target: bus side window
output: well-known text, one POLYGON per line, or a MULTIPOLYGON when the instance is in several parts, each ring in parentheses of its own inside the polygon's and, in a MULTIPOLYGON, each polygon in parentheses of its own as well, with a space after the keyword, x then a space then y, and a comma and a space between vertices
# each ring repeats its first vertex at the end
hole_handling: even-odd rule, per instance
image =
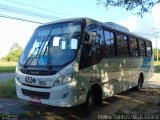
POLYGON ((139 50, 140 56, 145 56, 145 42, 143 40, 139 40, 139 50))
POLYGON ((97 35, 95 45, 92 47, 92 51, 95 47, 96 48, 95 52, 96 53, 92 55, 95 57, 104 57, 104 49, 105 43, 104 39, 103 30, 99 25, 96 30, 97 35))
POLYGON ((129 56, 128 42, 127 36, 121 35, 119 33, 116 37, 117 43, 117 55, 120 56, 129 56))
POLYGON ((97 59, 101 57, 104 57, 104 50, 103 49, 105 45, 104 36, 103 32, 103 28, 100 26, 92 24, 92 25, 89 26, 87 30, 92 32, 96 32, 96 39, 95 44, 91 46, 91 56, 97 59))
POLYGON ((133 58, 134 57, 138 56, 138 44, 136 39, 135 38, 131 38, 130 36, 129 40, 130 46, 130 54, 133 58))
POLYGON ((104 50, 105 57, 106 55, 107 57, 110 56, 115 56, 115 52, 114 41, 114 34, 113 33, 108 31, 104 31, 105 41, 105 45, 106 43, 104 50))
POLYGON ((147 41, 146 42, 146 50, 147 56, 152 56, 152 47, 151 42, 147 41))
MULTIPOLYGON (((100 62, 103 55, 104 55, 103 52, 103 47, 105 43, 104 41, 103 30, 100 26, 92 24, 93 25, 88 26, 87 31, 94 32, 96 32, 97 33, 96 40, 94 45, 89 45, 85 44, 83 47, 81 55, 80 65, 80 69, 96 64, 100 62)), ((84 39, 87 40, 87 37, 84 39)))

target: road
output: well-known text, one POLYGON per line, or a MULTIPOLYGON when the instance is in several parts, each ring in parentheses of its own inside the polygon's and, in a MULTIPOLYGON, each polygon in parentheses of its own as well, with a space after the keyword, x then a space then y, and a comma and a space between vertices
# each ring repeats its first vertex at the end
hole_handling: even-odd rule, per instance
POLYGON ((151 79, 150 79, 143 84, 143 87, 146 88, 160 88, 160 73, 154 73, 151 79))
POLYGON ((10 79, 15 78, 15 73, 1 73, 0 76, 0 80, 10 79))

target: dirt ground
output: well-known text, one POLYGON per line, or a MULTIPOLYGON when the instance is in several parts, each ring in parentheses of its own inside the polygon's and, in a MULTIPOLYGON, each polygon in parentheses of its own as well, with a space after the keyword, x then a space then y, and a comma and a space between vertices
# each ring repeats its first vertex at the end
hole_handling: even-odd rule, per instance
POLYGON ((103 101, 103 106, 97 107, 99 106, 94 106, 89 109, 91 110, 84 110, 81 105, 76 107, 70 108, 65 108, 51 107, 40 105, 36 105, 19 100, 15 99, 17 100, 0 99, 0 111, 1 117, 2 119, 7 118, 12 118, 20 120, 29 120, 27 119, 34 120, 65 120, 63 119, 72 120, 95 120, 120 119, 133 119, 160 120, 160 74, 156 73, 155 73, 153 77, 149 81, 144 84, 144 88, 139 91, 134 90, 132 89, 116 95, 107 99, 103 101))
POLYGON ((119 119, 119 117, 127 118, 132 119, 136 118, 137 119, 143 119, 148 118, 148 120, 151 120, 152 118, 159 120, 160 118, 160 89, 153 89, 146 88, 148 89, 143 89, 137 92, 138 91, 133 90, 129 90, 120 94, 114 96, 103 101, 103 106, 97 107, 99 106, 94 106, 89 110, 87 111, 82 109, 82 107, 80 106, 72 108, 62 108, 52 107, 42 106, 38 106, 31 104, 30 104, 26 107, 27 111, 19 116, 20 119, 24 119, 25 120, 29 119, 36 120, 38 119, 43 120, 47 119, 48 120, 65 120, 63 119, 72 120, 91 120, 104 119, 105 117, 105 120, 110 119, 119 119))

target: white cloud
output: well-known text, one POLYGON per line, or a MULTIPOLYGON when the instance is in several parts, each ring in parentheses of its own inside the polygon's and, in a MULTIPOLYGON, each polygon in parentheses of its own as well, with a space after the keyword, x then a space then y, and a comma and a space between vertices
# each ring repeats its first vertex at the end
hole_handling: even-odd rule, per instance
POLYGON ((124 20, 120 21, 119 25, 120 24, 128 28, 131 31, 138 32, 142 31, 141 32, 149 34, 153 34, 154 30, 153 32, 153 28, 160 28, 160 4, 157 4, 157 5, 153 7, 151 14, 149 13, 144 15, 143 18, 136 16, 134 16, 134 15, 124 20))
POLYGON ((147 14, 142 17, 144 18, 142 18, 138 16, 132 16, 127 19, 120 21, 120 24, 126 27, 132 32, 140 33, 151 34, 152 32, 152 28, 154 28, 155 24, 155 22, 151 14, 147 14))
POLYGON ((158 4, 154 6, 152 10, 152 15, 156 24, 156 27, 160 28, 160 4, 158 4))
POLYGON ((133 16, 125 20, 120 21, 120 25, 127 27, 130 31, 134 31, 136 29, 137 21, 137 17, 135 16, 133 16))

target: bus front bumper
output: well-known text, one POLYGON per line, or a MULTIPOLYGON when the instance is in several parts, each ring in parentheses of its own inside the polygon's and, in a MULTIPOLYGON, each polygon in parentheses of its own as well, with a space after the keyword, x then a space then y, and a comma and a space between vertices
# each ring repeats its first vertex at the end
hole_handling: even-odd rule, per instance
POLYGON ((47 88, 38 88, 26 86, 22 84, 16 79, 15 78, 16 85, 16 89, 17 97, 24 100, 30 101, 36 103, 44 104, 53 106, 64 107, 70 107, 75 106, 76 103, 74 102, 77 101, 73 98, 76 98, 74 94, 74 92, 73 88, 71 88, 68 84, 55 87, 47 88))

